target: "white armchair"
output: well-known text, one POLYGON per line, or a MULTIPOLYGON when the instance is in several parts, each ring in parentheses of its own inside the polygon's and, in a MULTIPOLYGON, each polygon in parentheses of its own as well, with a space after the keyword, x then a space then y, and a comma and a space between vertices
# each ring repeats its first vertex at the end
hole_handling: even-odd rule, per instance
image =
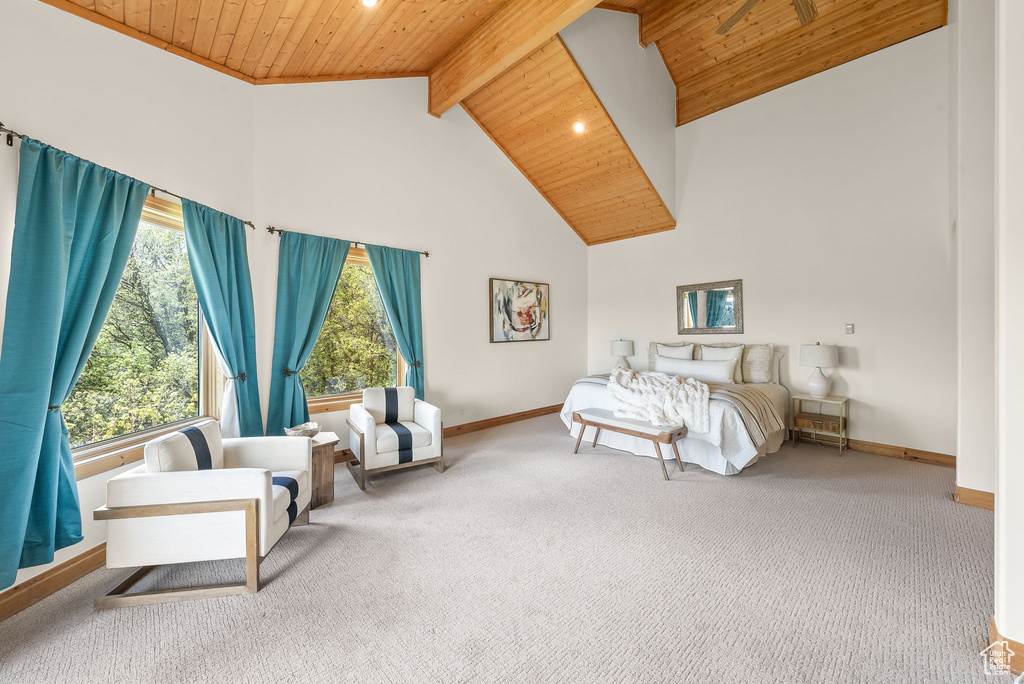
POLYGON ((437 407, 415 398, 415 390, 410 387, 392 388, 369 388, 363 391, 363 403, 350 406, 348 420, 350 447, 358 461, 347 464, 360 489, 365 490, 365 480, 367 474, 433 463, 439 472, 444 472, 443 447, 443 429, 440 412, 437 407))
POLYGON ((96 601, 97 608, 244 593, 258 592, 258 565, 292 524, 306 524, 311 496, 311 439, 295 437, 269 437, 221 439, 219 423, 213 420, 156 438, 145 446, 145 463, 111 479, 107 484, 107 504, 93 514, 97 520, 108 520, 106 560, 107 568, 143 567, 105 597, 96 601), (157 565, 246 557, 247 581, 243 584, 128 595, 127 589, 157 565))

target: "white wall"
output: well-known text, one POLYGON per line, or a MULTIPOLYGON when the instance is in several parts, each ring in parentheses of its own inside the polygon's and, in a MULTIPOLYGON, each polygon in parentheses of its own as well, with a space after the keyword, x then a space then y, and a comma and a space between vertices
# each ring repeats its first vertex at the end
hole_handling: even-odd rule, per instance
MULTIPOLYGON (((245 219, 255 220, 260 229, 249 236, 249 255, 253 276, 261 393, 265 417, 271 374, 278 239, 261 230, 268 223, 311 232, 432 251, 422 265, 427 396, 442 406, 446 424, 453 425, 561 402, 571 382, 585 372, 586 298, 586 247, 462 110, 454 110, 439 121, 426 113, 426 79, 255 88, 32 0, 8 0, 0 24, 0 63, 18 67, 5 71, 0 121, 43 141, 245 219), (492 276, 534 279, 552 284, 552 341, 520 344, 488 344, 484 334, 488 315, 487 280, 492 276)), ((17 150, 0 147, 0 318, 6 301, 17 175, 17 150)), ((57 553, 58 563, 103 542, 106 528, 91 521, 91 511, 105 502, 105 483, 117 470, 79 482, 85 541, 57 553)), ((344 433, 343 413, 322 421, 344 433)), ((43 566, 20 571, 18 583, 48 568, 43 566)))
MULTIPOLYGON (((239 216, 248 217, 252 207, 252 87, 32 0, 5 0, 0 25, 0 63, 11 67, 4 70, 0 118, 6 125, 52 145, 239 216)), ((0 302, 0 322, 6 305, 19 151, 0 143, 0 302)), ((92 510, 105 502, 105 482, 119 470, 78 482, 85 540, 56 554, 58 563, 79 554, 105 540, 105 527, 91 520, 92 510)), ((46 569, 47 565, 18 572, 18 583, 46 569)))
POLYGON ((952 40, 952 124, 951 137, 955 158, 950 165, 957 234, 958 393, 957 485, 991 493, 995 485, 995 201, 994 193, 995 153, 995 6, 994 0, 953 0, 950 4, 950 36, 952 40))
POLYGON ((692 336, 699 342, 771 342, 786 348, 782 381, 793 391, 804 391, 810 370, 798 367, 798 345, 817 341, 841 344, 841 367, 835 374, 834 392, 852 397, 851 436, 858 439, 953 454, 956 448, 956 324, 954 263, 948 238, 948 38, 945 28, 900 44, 677 128, 676 214, 679 224, 675 231, 592 247, 589 264, 589 371, 609 369, 608 341, 620 337, 636 341, 635 366, 646 367, 648 341, 676 341, 675 286, 741 277, 744 287, 745 335, 692 336), (856 335, 844 335, 845 323, 856 324, 856 335))
POLYGON ((675 213, 675 154, 676 88, 656 47, 645 49, 639 45, 638 15, 594 8, 562 31, 560 35, 671 213, 675 213))
MULTIPOLYGON (((391 79, 291 86, 265 86, 256 89, 255 204, 260 225, 269 223, 299 231, 431 252, 422 262, 425 377, 427 399, 441 406, 447 426, 562 402, 572 382, 585 371, 586 301, 586 247, 520 173, 460 108, 453 109, 439 121, 426 113, 426 79, 391 79), (488 281, 489 277, 513 277, 551 283, 551 338, 550 342, 489 344, 486 332, 488 317, 488 281)), ((273 312, 278 238, 264 234, 258 239, 267 245, 257 296, 257 308, 273 312)), ((344 414, 320 414, 315 418, 344 435, 344 414)), ((261 346, 261 377, 270 377, 270 344, 261 346)), ((273 317, 264 319, 260 339, 272 339, 273 317)))
POLYGON ((1024 318, 1019 313, 1024 297, 1024 273, 1020 266, 1024 253, 1024 135, 1024 45, 1020 38, 1024 29, 1024 4, 1016 0, 997 0, 997 177, 997 345, 997 440, 998 458, 995 503, 995 621, 1000 634, 1018 642, 1024 642, 1024 547, 1021 532, 1024 528, 1024 459, 1021 454, 1019 428, 1024 409, 1024 399, 1017 390, 1024 380, 1024 359, 1020 352, 1024 345, 1024 318))

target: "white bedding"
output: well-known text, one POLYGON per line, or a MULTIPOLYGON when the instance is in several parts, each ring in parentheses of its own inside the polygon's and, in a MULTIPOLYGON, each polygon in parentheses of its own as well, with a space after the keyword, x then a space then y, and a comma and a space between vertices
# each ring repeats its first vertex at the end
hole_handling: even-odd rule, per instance
MULTIPOLYGON (((682 460, 723 475, 734 475, 766 454, 777 452, 787 437, 785 429, 769 434, 765 443, 759 448, 755 446, 737 409, 727 401, 711 400, 710 405, 710 430, 706 433, 699 433, 692 430, 678 444, 682 460)), ((605 384, 606 376, 591 376, 574 384, 560 413, 563 423, 570 428, 570 436, 577 437, 581 426, 572 423, 572 412, 589 408, 615 409, 615 404, 605 384)), ((653 444, 648 440, 602 430, 597 444, 639 455, 656 457, 653 444)), ((777 384, 748 384, 742 386, 760 390, 772 403, 782 418, 787 418, 789 406, 789 394, 784 386, 777 384)))

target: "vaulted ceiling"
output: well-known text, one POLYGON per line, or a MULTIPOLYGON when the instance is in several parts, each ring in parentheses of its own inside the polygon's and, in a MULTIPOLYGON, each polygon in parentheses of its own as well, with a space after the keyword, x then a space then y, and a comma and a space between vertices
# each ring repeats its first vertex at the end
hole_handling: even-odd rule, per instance
POLYGON ((672 229, 676 226, 672 215, 560 37, 556 37, 461 103, 466 110, 588 245, 672 229), (572 130, 571 124, 585 121, 586 131, 582 136, 572 130))
POLYGON ((638 14, 640 45, 656 45, 676 86, 677 121, 679 125, 946 24, 948 0, 531 0, 378 0, 365 7, 363 0, 39 0, 252 84, 265 84, 417 76, 429 77, 428 111, 437 117, 459 103, 588 245, 674 228, 675 222, 626 141, 557 33, 595 6, 638 14), (577 121, 586 121, 585 133, 571 132, 577 121))
POLYGON ((640 44, 657 46, 677 87, 677 126, 947 24, 947 0, 607 0, 598 6, 639 14, 640 44))

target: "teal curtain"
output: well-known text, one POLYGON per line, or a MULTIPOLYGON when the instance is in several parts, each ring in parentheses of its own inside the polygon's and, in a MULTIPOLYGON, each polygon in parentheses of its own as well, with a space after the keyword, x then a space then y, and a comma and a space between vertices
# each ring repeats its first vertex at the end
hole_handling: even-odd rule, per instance
POLYGON ((367 245, 366 250, 377 285, 400 351, 408 366, 405 383, 415 389, 417 399, 424 399, 424 382, 420 277, 420 253, 379 246, 367 245))
POLYGON ((734 324, 733 316, 728 307, 727 298, 730 293, 728 290, 708 290, 706 295, 707 315, 707 327, 718 327, 732 325, 734 324))
POLYGON ((0 589, 13 584, 18 569, 52 562, 55 551, 82 541, 81 517, 67 426, 60 408, 71 393, 94 346, 111 305, 131 251, 149 186, 25 137, 22 142, 11 265, 0 367, 0 480, 5 490, 0 502, 0 589))
MULTIPOLYGON (((186 199, 182 202, 188 258, 202 313, 221 358, 229 373, 231 387, 224 395, 229 402, 232 389, 237 414, 225 407, 225 415, 237 415, 237 435, 245 437, 264 435, 257 377, 254 308, 246 244, 245 224, 240 220, 186 199)), ((225 434, 230 435, 234 432, 232 425, 225 425, 225 434)))
POLYGON ((309 421, 306 397, 299 373, 311 355, 325 321, 350 245, 348 241, 289 232, 284 232, 280 238, 275 331, 270 399, 266 434, 283 436, 285 427, 290 427, 309 421))
POLYGON ((698 305, 697 296, 697 292, 693 291, 687 293, 687 300, 690 313, 693 323, 693 327, 699 327, 697 320, 698 305))

